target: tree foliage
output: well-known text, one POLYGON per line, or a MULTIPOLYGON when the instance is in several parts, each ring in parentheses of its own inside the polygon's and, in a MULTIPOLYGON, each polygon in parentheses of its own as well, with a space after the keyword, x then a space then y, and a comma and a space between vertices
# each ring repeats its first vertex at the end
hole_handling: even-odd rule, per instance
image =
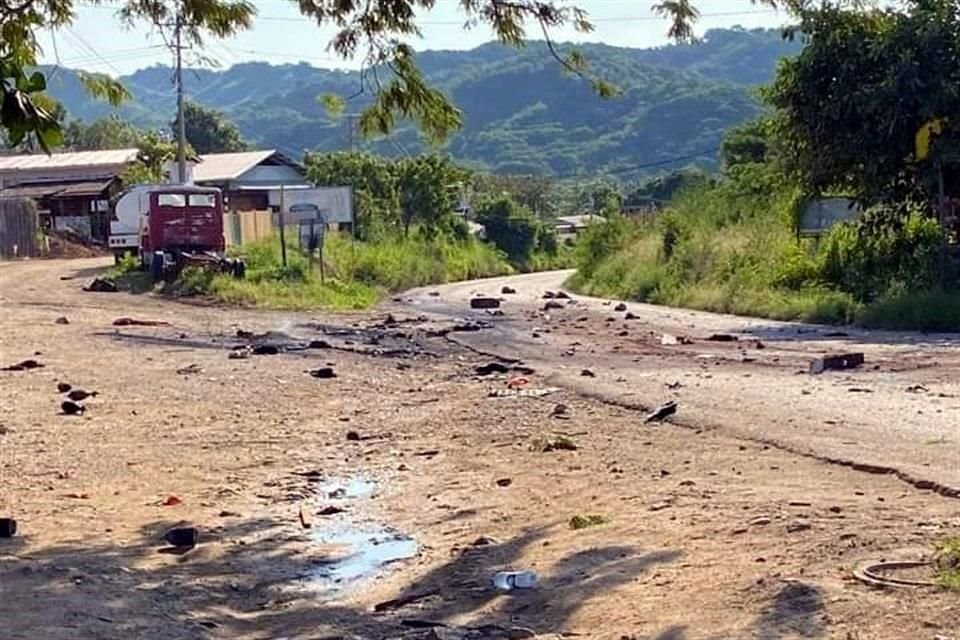
MULTIPOLYGON (((374 96, 360 120, 364 132, 390 133, 399 117, 416 122, 429 137, 441 140, 461 125, 462 117, 448 97, 427 82, 407 40, 420 34, 420 17, 434 6, 436 0, 378 0, 374 2, 355 2, 351 0, 300 0, 297 4, 301 12, 321 26, 334 26, 337 30, 328 47, 345 59, 361 58, 363 66, 357 95, 367 92, 374 96)), ((33 100, 47 88, 41 71, 28 75, 26 70, 36 65, 39 48, 34 33, 42 29, 69 26, 73 19, 74 0, 24 0, 19 4, 4 3, 0 8, 0 74, 3 96, 0 124, 16 145, 26 134, 34 134, 45 149, 59 142, 60 128, 56 120, 33 100)), ((550 34, 567 25, 582 33, 594 30, 586 13, 578 7, 547 0, 458 0, 458 5, 469 26, 489 26, 501 43, 520 47, 528 37, 528 27, 547 40, 548 50, 565 70, 586 80, 600 96, 610 97, 617 92, 610 84, 590 72, 582 55, 575 50, 562 53, 554 47, 550 34)), ((175 24, 182 24, 185 43, 199 48, 206 36, 226 37, 251 25, 257 8, 245 0, 124 0, 118 12, 119 19, 132 26, 145 21, 167 35, 175 24)), ((672 22, 668 34, 678 40, 690 39, 697 12, 688 0, 664 0, 654 8, 672 22)), ((92 92, 116 101, 125 97, 121 85, 101 77, 91 78, 88 85, 92 92)), ((756 0, 768 5, 790 4, 795 0, 756 0)))
POLYGON ((446 158, 435 155, 424 155, 398 161, 395 165, 396 181, 401 220, 404 236, 408 235, 411 224, 417 221, 425 232, 432 235, 442 228, 449 225, 455 204, 454 197, 461 184, 466 178, 466 172, 454 165, 446 158))
POLYGON ((505 253, 514 264, 524 265, 528 263, 536 246, 540 224, 528 209, 519 205, 507 196, 502 196, 481 203, 477 209, 477 221, 485 227, 486 237, 505 253))
POLYGON ((364 153, 335 153, 331 154, 307 153, 304 159, 308 179, 315 184, 323 186, 349 186, 353 188, 355 212, 360 233, 364 238, 376 234, 379 230, 394 227, 399 223, 397 181, 391 162, 383 158, 364 153))
MULTIPOLYGON (((198 154, 241 152, 247 150, 249 146, 236 126, 220 111, 204 107, 188 100, 184 105, 184 118, 186 139, 198 154)), ((177 118, 170 125, 175 138, 178 134, 179 122, 177 118)))
POLYGON ((930 180, 934 163, 913 161, 915 135, 924 124, 940 118, 949 129, 940 140, 947 143, 960 125, 960 17, 955 0, 910 0, 905 6, 857 13, 830 6, 804 13, 799 29, 807 43, 799 57, 784 61, 772 86, 765 94, 768 102, 776 109, 774 136, 792 176, 809 193, 840 192, 865 200, 894 200, 912 196, 929 200, 933 192, 930 180))

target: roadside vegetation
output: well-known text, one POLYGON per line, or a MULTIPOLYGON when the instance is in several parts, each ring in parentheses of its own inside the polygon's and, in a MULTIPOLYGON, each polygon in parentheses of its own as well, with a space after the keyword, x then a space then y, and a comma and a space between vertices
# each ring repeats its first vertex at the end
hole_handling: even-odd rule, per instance
POLYGON ((773 83, 762 92, 770 110, 762 119, 727 132, 722 151, 724 171, 714 180, 683 179, 659 215, 645 221, 616 216, 591 228, 579 243, 574 287, 586 293, 775 319, 858 324, 879 329, 960 330, 960 269, 945 251, 946 234, 936 219, 938 166, 960 147, 957 128, 947 114, 960 114, 960 97, 944 88, 960 80, 960 68, 924 64, 929 51, 939 49, 960 52, 958 21, 948 2, 930 1, 899 11, 850 12, 832 8, 808 13, 798 28, 809 38, 801 55, 783 62, 773 83), (831 196, 846 197, 864 209, 857 219, 834 226, 817 240, 799 237, 802 212, 810 201, 831 196), (900 89, 920 66, 928 69, 909 96, 900 89), (917 133, 929 127, 934 133, 921 150, 917 133), (870 55, 861 55, 867 42, 870 55), (826 78, 822 68, 834 69, 826 78))
POLYGON ((955 591, 960 591, 960 536, 955 536, 946 539, 938 545, 935 556, 936 563, 939 581, 942 586, 955 591))

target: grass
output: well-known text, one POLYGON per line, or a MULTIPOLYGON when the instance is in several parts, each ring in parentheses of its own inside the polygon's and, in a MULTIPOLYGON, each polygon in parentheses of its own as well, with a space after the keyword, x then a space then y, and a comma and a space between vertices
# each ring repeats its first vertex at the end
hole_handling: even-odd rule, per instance
POLYGON ((604 516, 598 515, 578 515, 573 516, 569 522, 569 527, 573 530, 581 530, 589 527, 601 525, 606 523, 609 521, 604 516))
MULTIPOLYGON (((358 310, 372 307, 386 294, 414 287, 446 282, 507 274, 513 270, 500 253, 489 246, 472 239, 458 242, 446 237, 427 239, 416 237, 405 239, 392 237, 373 242, 356 242, 347 236, 331 233, 327 236, 323 259, 325 277, 321 278, 318 259, 311 260, 289 243, 287 266, 282 263, 280 246, 278 239, 268 239, 231 250, 231 255, 243 257, 247 264, 246 279, 239 280, 227 275, 200 269, 186 269, 175 282, 164 286, 164 293, 183 296, 205 295, 227 304, 253 306, 282 310, 305 310, 322 307, 337 310, 358 310)), ((146 275, 133 270, 137 265, 124 262, 115 269, 123 281, 146 275)))
POLYGON ((937 546, 936 555, 936 562, 938 569, 938 582, 946 588, 956 591, 960 591, 960 536, 954 536, 946 539, 937 546))
POLYGON ((933 331, 960 331, 960 290, 931 289, 938 276, 930 258, 939 248, 939 233, 934 222, 917 214, 905 219, 902 230, 866 240, 861 232, 843 226, 818 243, 796 240, 789 223, 794 202, 791 189, 774 185, 765 190, 751 189, 731 179, 720 186, 705 187, 680 194, 654 223, 615 218, 586 232, 577 245, 577 272, 568 285, 585 294, 724 313, 827 324, 857 324, 867 328, 933 331))

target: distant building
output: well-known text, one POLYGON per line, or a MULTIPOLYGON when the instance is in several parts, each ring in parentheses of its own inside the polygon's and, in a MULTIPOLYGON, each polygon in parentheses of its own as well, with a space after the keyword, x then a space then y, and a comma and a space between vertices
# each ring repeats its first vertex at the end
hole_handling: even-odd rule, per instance
POLYGON ((97 241, 106 242, 111 214, 111 202, 122 189, 120 176, 137 157, 137 148, 115 150, 23 155, 0 156, 0 197, 8 198, 28 197, 36 202, 40 226, 60 230, 68 229, 97 241))
POLYGON ((593 224, 598 224, 606 222, 605 218, 601 216, 593 214, 583 214, 581 215, 575 215, 558 217, 554 224, 554 230, 559 239, 571 239, 575 238, 588 227, 593 224))
POLYGON ((306 179, 304 169, 301 165, 275 150, 212 154, 199 156, 199 163, 193 164, 189 181, 199 185, 219 187, 223 191, 226 209, 234 211, 265 210, 269 208, 269 192, 280 188, 299 189, 311 186, 306 179))

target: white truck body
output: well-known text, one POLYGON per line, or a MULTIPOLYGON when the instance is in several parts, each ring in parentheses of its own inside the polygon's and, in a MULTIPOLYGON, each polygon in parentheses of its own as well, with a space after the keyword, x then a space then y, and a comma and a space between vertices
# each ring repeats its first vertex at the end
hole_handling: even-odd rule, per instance
POLYGON ((108 245, 111 250, 118 254, 129 252, 134 254, 138 253, 140 242, 140 231, 149 210, 149 199, 150 185, 141 185, 128 190, 120 197, 115 206, 114 217, 110 224, 110 233, 108 241, 108 245))

